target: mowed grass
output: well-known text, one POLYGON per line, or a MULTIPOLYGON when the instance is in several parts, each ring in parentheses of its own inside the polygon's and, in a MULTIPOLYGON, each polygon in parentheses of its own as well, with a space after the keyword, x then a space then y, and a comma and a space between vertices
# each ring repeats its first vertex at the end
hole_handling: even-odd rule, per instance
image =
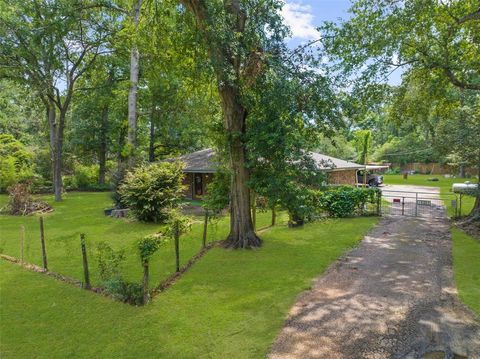
MULTIPOLYGON (((416 185, 421 186, 440 187, 440 194, 452 194, 451 188, 454 183, 463 183, 467 181, 474 183, 478 183, 475 178, 468 179, 456 178, 446 178, 442 175, 429 175, 416 174, 412 175, 408 175, 408 179, 403 179, 403 175, 384 175, 384 184, 407 185, 416 185), (439 181, 428 181, 432 178, 437 178, 439 181)), ((473 207, 474 201, 474 197, 470 196, 463 196, 462 203, 461 216, 468 215, 473 207)), ((454 214, 450 200, 446 200, 445 202, 450 216, 454 214)))
MULTIPOLYGON (((311 285, 312 279, 319 275, 340 255, 357 244, 368 230, 377 222, 375 217, 362 218, 327 220, 292 229, 283 224, 262 232, 264 246, 258 250, 238 251, 214 248, 190 269, 180 280, 145 307, 133 307, 57 281, 41 274, 29 272, 15 265, 0 260, 1 278, 1 358, 260 358, 264 357, 278 332, 296 296, 311 285)), ((96 234, 113 241, 128 241, 154 228, 136 223, 126 223, 123 227, 134 226, 110 237, 106 226, 96 234)), ((160 271, 167 265, 158 258, 152 271, 160 271)), ((121 221, 110 225, 114 228, 120 225, 121 221)), ((74 240, 64 235, 63 241, 74 240)), ((64 229, 73 231, 65 224, 64 229)), ((2 226, 8 222, 3 218, 2 226)), ((91 210, 98 207, 92 204, 91 210)))
POLYGON ((452 231, 454 276, 456 284, 461 300, 469 306, 473 310, 480 315, 480 241, 473 238, 459 229, 453 227, 452 231))
MULTIPOLYGON (((97 260, 97 243, 105 240, 113 249, 125 249, 126 259, 121 272, 126 280, 141 282, 142 269, 135 245, 139 239, 148 234, 155 233, 162 229, 162 225, 142 223, 129 219, 116 219, 104 216, 103 209, 111 206, 110 193, 80 192, 73 192, 65 195, 64 200, 58 203, 54 202, 52 196, 41 196, 42 199, 53 205, 55 211, 44 216, 44 221, 48 264, 49 270, 82 280, 83 274, 80 244, 80 233, 86 233, 87 248, 92 284, 99 285, 101 281, 99 274, 97 260)), ((0 252, 20 259, 20 241, 21 225, 25 227, 24 257, 26 262, 41 265, 42 259, 38 216, 28 216, 24 217, 0 215, 0 252)), ((151 264, 151 283, 158 284, 175 272, 174 242, 169 242, 153 256, 151 264)), ((194 217, 192 230, 180 238, 180 257, 182 266, 201 249, 204 217, 194 217)), ((228 218, 210 223, 208 230, 208 241, 224 239, 229 228, 228 218)), ((258 213, 258 227, 269 225, 270 213, 258 213)), ((0 207, 7 203, 7 195, 0 195, 0 207)))

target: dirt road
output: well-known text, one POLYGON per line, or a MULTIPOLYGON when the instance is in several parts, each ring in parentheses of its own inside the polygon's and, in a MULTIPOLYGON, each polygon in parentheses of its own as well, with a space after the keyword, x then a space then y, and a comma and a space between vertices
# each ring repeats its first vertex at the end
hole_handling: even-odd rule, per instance
POLYGON ((480 319, 458 301, 453 281, 451 253, 451 241, 448 222, 444 219, 401 217, 383 218, 379 225, 367 235, 360 245, 331 267, 328 272, 315 282, 312 290, 299 297, 292 309, 287 320, 268 357, 272 359, 300 358, 423 358, 426 352, 438 350, 445 351, 445 358, 452 358, 454 354, 470 358, 480 358, 480 319))

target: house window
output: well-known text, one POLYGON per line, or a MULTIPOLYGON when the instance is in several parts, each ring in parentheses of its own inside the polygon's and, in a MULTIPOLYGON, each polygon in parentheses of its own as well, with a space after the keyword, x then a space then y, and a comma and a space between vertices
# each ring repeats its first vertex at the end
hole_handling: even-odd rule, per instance
POLYGON ((202 174, 196 173, 194 176, 194 192, 196 196, 202 196, 203 194, 203 179, 202 174))

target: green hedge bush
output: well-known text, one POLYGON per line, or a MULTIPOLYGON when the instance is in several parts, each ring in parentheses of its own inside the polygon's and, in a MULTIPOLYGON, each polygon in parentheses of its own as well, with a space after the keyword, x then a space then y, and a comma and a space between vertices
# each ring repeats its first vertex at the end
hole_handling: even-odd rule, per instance
POLYGON ((378 198, 380 194, 380 190, 376 188, 358 188, 347 186, 341 186, 337 187, 332 187, 325 190, 317 192, 317 204, 318 208, 326 212, 329 216, 341 218, 353 216, 357 212, 363 212, 365 204, 377 204, 378 198))
POLYGON ((171 210, 178 207, 184 196, 184 187, 182 183, 184 176, 182 169, 184 164, 163 162, 162 163, 143 165, 130 172, 128 172, 118 190, 122 203, 125 207, 129 208, 138 220, 148 222, 164 222, 168 220, 171 210))

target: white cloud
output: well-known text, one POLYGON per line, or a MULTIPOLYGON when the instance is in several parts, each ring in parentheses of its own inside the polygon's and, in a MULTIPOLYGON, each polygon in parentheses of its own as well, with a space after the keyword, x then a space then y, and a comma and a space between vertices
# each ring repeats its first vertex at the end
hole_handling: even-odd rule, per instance
POLYGON ((311 5, 305 5, 300 2, 296 1, 290 1, 286 2, 282 10, 282 15, 284 19, 286 24, 290 27, 292 34, 292 38, 307 40, 311 40, 319 37, 320 33, 316 30, 313 24, 314 15, 313 15, 311 5))

